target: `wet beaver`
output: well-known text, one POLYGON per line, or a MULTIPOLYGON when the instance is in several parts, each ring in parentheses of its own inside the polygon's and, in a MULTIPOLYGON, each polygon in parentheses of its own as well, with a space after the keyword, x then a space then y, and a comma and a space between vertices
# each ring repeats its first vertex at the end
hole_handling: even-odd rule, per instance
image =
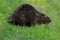
POLYGON ((32 6, 28 4, 23 4, 19 6, 12 14, 8 19, 8 22, 15 25, 19 25, 24 26, 22 25, 29 26, 37 24, 35 23, 40 24, 47 24, 51 22, 50 18, 48 16, 41 12, 39 12, 32 6))

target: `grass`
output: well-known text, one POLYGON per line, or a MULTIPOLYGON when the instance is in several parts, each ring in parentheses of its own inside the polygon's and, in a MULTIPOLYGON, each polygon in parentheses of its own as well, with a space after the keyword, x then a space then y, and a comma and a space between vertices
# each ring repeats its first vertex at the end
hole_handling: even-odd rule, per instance
POLYGON ((60 40, 60 3, 59 5, 60 1, 60 0, 0 0, 0 40, 60 40), (11 14, 12 14, 12 13, 16 8, 17 6, 21 4, 22 3, 27 3, 32 5, 39 11, 43 12, 51 18, 51 23, 47 25, 44 24, 40 25, 35 25, 35 27, 33 27, 33 26, 29 28, 27 27, 14 26, 6 22, 7 17, 11 14))

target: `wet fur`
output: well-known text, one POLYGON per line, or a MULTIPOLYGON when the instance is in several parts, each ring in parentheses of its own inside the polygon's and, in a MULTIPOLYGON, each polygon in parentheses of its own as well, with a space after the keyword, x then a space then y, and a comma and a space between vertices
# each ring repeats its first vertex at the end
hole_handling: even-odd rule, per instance
POLYGON ((28 4, 23 4, 18 7, 17 8, 8 19, 8 22, 15 25, 19 25, 24 26, 22 25, 29 26, 37 24, 35 23, 40 24, 47 24, 51 22, 50 18, 46 15, 43 13, 39 12, 32 6, 28 4))

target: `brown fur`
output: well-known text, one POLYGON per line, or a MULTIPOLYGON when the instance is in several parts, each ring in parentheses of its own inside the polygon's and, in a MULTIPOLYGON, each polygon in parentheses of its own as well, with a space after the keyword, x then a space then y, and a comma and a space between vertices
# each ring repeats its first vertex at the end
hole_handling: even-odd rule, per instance
POLYGON ((42 24, 46 24, 50 23, 51 20, 50 19, 48 16, 40 12, 36 11, 37 10, 30 5, 28 4, 23 4, 19 6, 12 14, 8 19, 8 22, 12 24, 19 25, 23 25, 28 26, 35 25, 35 23, 42 24))

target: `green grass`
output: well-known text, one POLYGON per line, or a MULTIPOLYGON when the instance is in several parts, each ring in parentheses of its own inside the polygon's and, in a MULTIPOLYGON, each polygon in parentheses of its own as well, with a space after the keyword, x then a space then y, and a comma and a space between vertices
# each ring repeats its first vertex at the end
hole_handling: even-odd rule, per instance
POLYGON ((0 0, 0 40, 60 40, 60 0, 0 0), (12 15, 12 13, 16 8, 18 5, 22 4, 23 3, 27 3, 32 5, 39 11, 43 12, 51 18, 51 23, 47 25, 42 25, 44 24, 40 25, 36 25, 33 27, 34 26, 30 27, 26 27, 14 26, 6 22, 6 20, 11 13, 12 15))

